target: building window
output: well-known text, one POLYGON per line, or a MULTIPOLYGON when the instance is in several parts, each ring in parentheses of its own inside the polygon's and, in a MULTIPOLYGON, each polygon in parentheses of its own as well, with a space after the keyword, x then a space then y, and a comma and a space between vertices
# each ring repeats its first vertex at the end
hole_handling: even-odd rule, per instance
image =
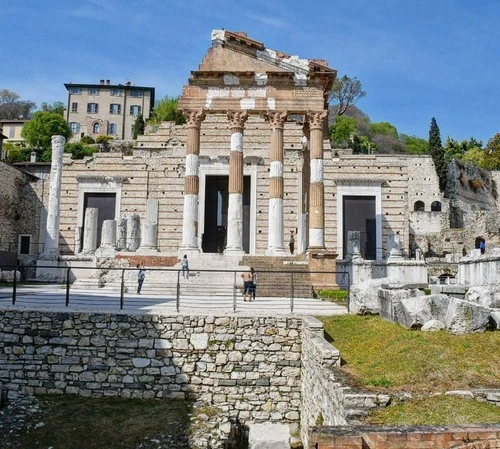
POLYGON ((138 90, 131 90, 130 92, 130 96, 135 97, 142 97, 142 91, 138 90))
POLYGON ((424 202, 420 201, 416 201, 414 205, 414 211, 425 211, 425 206, 424 202))
POLYGON ((110 104, 110 114, 120 114, 121 112, 121 104, 110 104))
POLYGON ((138 116, 141 112, 141 106, 137 105, 131 105, 130 108, 130 115, 138 116))
POLYGON ((438 201, 433 201, 431 205, 431 211, 438 212, 442 211, 441 210, 441 203, 438 201))
POLYGON ((23 234, 19 235, 18 248, 18 253, 21 254, 31 254, 31 235, 21 235, 23 234))
POLYGON ((109 123, 108 128, 108 135, 116 135, 117 133, 117 125, 114 123, 109 123))
POLYGON ((77 87, 71 87, 73 88, 69 88, 69 93, 73 95, 81 95, 82 91, 81 92, 81 88, 77 87))
POLYGON ((77 134, 79 132, 80 124, 77 122, 70 122, 70 127, 71 131, 73 134, 77 134))
POLYGON ((123 91, 120 89, 111 89, 110 91, 110 95, 113 96, 121 96, 123 95, 123 91))
POLYGON ((88 90, 88 94, 91 95, 99 95, 99 89, 97 88, 89 88, 88 90))
POLYGON ((71 112, 76 112, 74 113, 78 112, 78 103, 76 102, 72 102, 71 105, 71 112))
POLYGON ((100 124, 97 122, 93 124, 92 132, 95 134, 101 133, 100 132, 100 124))
POLYGON ((9 139, 14 139, 15 137, 15 127, 13 126, 12 125, 9 129, 9 139))
POLYGON ((98 113, 98 104, 96 103, 88 103, 87 106, 87 113, 98 113))

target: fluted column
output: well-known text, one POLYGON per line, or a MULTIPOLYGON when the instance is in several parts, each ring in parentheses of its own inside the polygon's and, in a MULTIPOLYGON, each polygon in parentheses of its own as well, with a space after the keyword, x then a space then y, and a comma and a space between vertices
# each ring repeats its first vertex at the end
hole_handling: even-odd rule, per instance
POLYGON ((284 123, 288 114, 286 112, 271 112, 267 115, 271 128, 270 163, 269 195, 268 234, 268 255, 285 255, 286 253, 284 246, 284 217, 283 206, 284 190, 283 167, 284 154, 283 145, 283 133, 284 123))
POLYGON ((200 130, 201 124, 205 117, 205 113, 202 109, 197 111, 190 111, 186 114, 187 120, 187 135, 186 164, 184 194, 183 221, 183 229, 182 244, 179 252, 199 252, 197 235, 198 231, 198 212, 199 190, 199 161, 200 139, 200 130))
POLYGON ((323 149, 323 135, 325 120, 327 117, 327 111, 307 113, 310 132, 310 180, 309 227, 309 249, 325 249, 324 238, 324 172, 323 149))
POLYGON ((243 128, 248 116, 247 111, 228 111, 228 118, 230 122, 229 128, 231 133, 229 172, 229 184, 228 189, 229 193, 228 208, 227 237, 227 242, 225 250, 225 254, 231 253, 238 254, 243 254, 243 192, 244 188, 243 167, 243 128))
POLYGON ((50 179, 50 184, 49 201, 47 213, 46 232, 46 237, 43 252, 40 256, 41 259, 55 260, 59 255, 59 236, 60 214, 61 185, 63 162, 63 158, 64 146, 66 141, 65 137, 58 135, 54 135, 51 140, 52 148, 52 157, 50 179))

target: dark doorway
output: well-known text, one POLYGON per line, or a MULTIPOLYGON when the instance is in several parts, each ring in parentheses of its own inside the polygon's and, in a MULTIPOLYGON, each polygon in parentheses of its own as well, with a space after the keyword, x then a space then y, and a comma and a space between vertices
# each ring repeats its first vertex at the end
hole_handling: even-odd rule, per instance
MULTIPOLYGON (((87 208, 98 208, 97 231, 97 249, 100 245, 101 241, 102 225, 105 220, 115 220, 115 215, 116 193, 85 193, 84 198, 84 219, 87 208)), ((83 237, 85 226, 82 227, 82 239, 81 243, 83 246, 83 237)))
POLYGON ((343 196, 343 258, 347 253, 348 231, 360 231, 360 249, 362 257, 367 260, 376 260, 376 217, 375 196, 343 196))
MULTIPOLYGON (((229 197, 228 186, 229 179, 228 176, 206 176, 205 183, 205 204, 204 227, 204 233, 202 237, 202 250, 206 253, 223 253, 226 246, 227 234, 227 223, 228 201, 229 197)), ((250 241, 250 186, 251 183, 250 176, 244 176, 244 182, 243 205, 243 249, 245 253, 249 253, 250 241)))

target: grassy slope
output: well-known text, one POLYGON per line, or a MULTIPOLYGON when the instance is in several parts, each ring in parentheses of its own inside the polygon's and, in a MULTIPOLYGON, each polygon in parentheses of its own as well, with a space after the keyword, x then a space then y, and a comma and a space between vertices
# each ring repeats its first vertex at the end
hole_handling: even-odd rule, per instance
MULTIPOLYGON (((452 335, 446 332, 428 332, 410 331, 400 326, 373 316, 351 316, 322 318, 327 336, 340 351, 345 364, 341 367, 360 387, 385 392, 411 392, 418 396, 450 390, 488 388, 500 388, 500 332, 487 332, 482 334, 452 335)), ((390 407, 377 411, 371 415, 368 421, 373 424, 398 425, 488 423, 500 423, 500 408, 476 401, 441 395, 401 402, 395 401, 390 407)))

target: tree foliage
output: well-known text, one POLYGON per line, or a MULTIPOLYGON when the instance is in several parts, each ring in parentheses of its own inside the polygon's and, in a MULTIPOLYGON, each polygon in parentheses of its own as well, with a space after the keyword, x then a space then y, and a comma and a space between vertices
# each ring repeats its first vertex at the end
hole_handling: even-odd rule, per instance
POLYGON ((335 144, 335 145, 343 148, 350 146, 351 139, 355 132, 357 128, 357 122, 355 118, 346 116, 338 116, 335 120, 334 124, 329 127, 329 134, 331 139, 335 144))
POLYGON ((337 105, 336 112, 338 116, 342 115, 362 97, 366 96, 366 92, 362 90, 361 82, 355 77, 351 78, 345 75, 335 80, 330 91, 328 101, 337 105))
POLYGON ((404 134, 400 134, 399 138, 405 149, 405 152, 409 154, 428 154, 429 150, 428 147, 428 143, 425 139, 414 136, 409 136, 404 134))
POLYGON ((87 156, 90 156, 99 150, 95 147, 83 144, 80 142, 74 142, 72 143, 68 143, 65 148, 65 152, 72 154, 72 159, 82 159, 87 156))
POLYGON ((370 131, 374 134, 379 134, 387 136, 391 136, 397 139, 398 135, 397 128, 393 125, 388 122, 375 122, 370 124, 370 131))
POLYGON ((31 152, 28 148, 9 142, 4 142, 3 145, 3 150, 4 158, 7 162, 12 163, 28 161, 30 158, 30 152, 31 152))
POLYGON ((20 100, 20 96, 16 93, 7 89, 0 89, 0 119, 12 120, 23 119, 30 119, 32 111, 36 108, 36 104, 29 100, 20 100))
POLYGON ((155 124, 158 124, 163 121, 172 121, 178 124, 182 124, 186 122, 185 118, 182 113, 178 109, 178 98, 166 96, 157 103, 153 110, 151 122, 155 124))
POLYGON ((445 160, 445 154, 440 135, 440 131, 435 118, 432 116, 429 132, 429 151, 432 157, 439 180, 439 186, 441 191, 444 192, 446 187, 447 169, 447 164, 445 160))
POLYGON ((62 116, 57 113, 51 112, 37 111, 33 116, 32 121, 25 123, 22 130, 21 134, 29 147, 34 149, 40 154, 42 154, 42 160, 50 155, 47 151, 44 156, 44 150, 48 150, 51 151, 51 139, 53 135, 61 135, 68 139, 72 134, 68 124, 66 122, 62 116))
POLYGON ((138 134, 139 135, 144 135, 145 129, 145 122, 142 114, 139 114, 136 119, 132 127, 133 140, 137 139, 138 134))
POLYGON ((63 102, 57 101, 55 103, 49 104, 45 102, 44 101, 41 105, 40 110, 46 112, 51 112, 61 114, 59 115, 64 116, 64 114, 65 106, 63 102))

